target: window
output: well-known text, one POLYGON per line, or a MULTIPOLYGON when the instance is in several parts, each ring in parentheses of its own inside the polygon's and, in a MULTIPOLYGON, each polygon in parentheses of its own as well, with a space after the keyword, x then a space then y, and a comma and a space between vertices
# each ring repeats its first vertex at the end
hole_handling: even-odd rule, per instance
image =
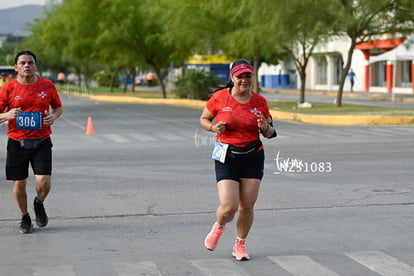
POLYGON ((382 62, 377 62, 373 64, 372 63, 371 70, 372 71, 371 78, 371 85, 374 86, 385 87, 386 85, 386 62, 384 61, 380 61, 382 62))
POLYGON ((326 85, 327 83, 327 62, 325 57, 323 56, 316 58, 316 68, 315 72, 316 76, 316 84, 319 85, 326 85))
POLYGON ((401 76, 401 83, 398 83, 398 86, 405 87, 411 87, 411 84, 413 80, 411 78, 412 74, 412 70, 411 61, 400 61, 402 62, 398 62, 399 67, 401 76))

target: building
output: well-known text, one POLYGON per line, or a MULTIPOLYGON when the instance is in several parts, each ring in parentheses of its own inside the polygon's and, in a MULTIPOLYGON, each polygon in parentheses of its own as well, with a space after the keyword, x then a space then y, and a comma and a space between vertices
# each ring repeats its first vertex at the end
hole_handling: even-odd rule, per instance
POLYGON ((221 83, 226 83, 229 81, 230 73, 230 65, 232 61, 224 55, 193 55, 187 62, 187 69, 192 70, 203 70, 210 71, 219 79, 221 83))
MULTIPOLYGON (((357 45, 354 51, 352 59, 351 67, 355 73, 355 80, 354 91, 363 92, 372 92, 414 94, 414 39, 403 37, 391 37, 387 34, 367 42, 357 45)), ((315 48, 314 53, 310 60, 307 70, 306 90, 320 90, 333 91, 338 90, 340 77, 346 60, 350 41, 348 37, 340 37, 332 40, 326 44, 315 48)), ((347 78, 344 88, 344 92, 350 91, 350 83, 347 78)))
MULTIPOLYGON (((372 92, 387 93, 414 94, 414 35, 408 38, 403 36, 395 37, 388 35, 382 35, 364 43, 358 44, 354 50, 351 64, 351 68, 355 74, 354 92, 372 92)), ((309 61, 307 68, 306 90, 329 91, 338 91, 340 80, 347 57, 350 44, 350 39, 346 36, 335 37, 325 44, 315 47, 313 54, 309 61)), ((276 89, 296 89, 301 85, 293 62, 281 62, 276 65, 262 63, 259 69, 259 80, 261 88, 276 89)), ((225 83, 229 78, 229 65, 231 61, 223 55, 195 55, 187 63, 187 69, 203 69, 211 71, 225 83)), ((344 85, 344 92, 351 92, 351 86, 348 76, 344 85)))
POLYGON ((293 63, 289 62, 280 61, 278 65, 273 65, 262 63, 259 69, 259 74, 260 86, 263 88, 277 89, 286 88, 297 88, 297 76, 295 67, 293 63))

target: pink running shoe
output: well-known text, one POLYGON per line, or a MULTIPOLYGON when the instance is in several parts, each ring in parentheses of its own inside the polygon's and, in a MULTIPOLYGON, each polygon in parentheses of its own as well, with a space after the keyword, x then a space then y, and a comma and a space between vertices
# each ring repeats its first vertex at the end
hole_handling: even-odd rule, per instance
POLYGON ((214 251, 217 246, 219 240, 221 236, 224 232, 225 231, 225 227, 221 227, 217 222, 213 225, 212 229, 205 239, 205 246, 208 250, 213 251, 214 251))
POLYGON ((250 260, 250 256, 249 255, 245 250, 245 241, 237 240, 233 248, 232 256, 236 258, 236 260, 241 261, 246 260, 250 260))

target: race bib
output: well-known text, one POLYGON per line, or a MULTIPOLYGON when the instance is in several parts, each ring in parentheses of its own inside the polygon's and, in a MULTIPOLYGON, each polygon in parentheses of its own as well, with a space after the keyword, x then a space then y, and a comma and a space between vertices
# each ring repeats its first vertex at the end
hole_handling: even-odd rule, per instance
POLYGON ((41 130, 42 128, 42 119, 43 113, 39 111, 40 112, 20 112, 18 116, 16 118, 16 125, 17 129, 24 130, 41 130))
POLYGON ((222 163, 224 163, 226 158, 227 152, 227 151, 229 144, 219 142, 215 142, 215 145, 213 150, 212 159, 216 160, 222 163))

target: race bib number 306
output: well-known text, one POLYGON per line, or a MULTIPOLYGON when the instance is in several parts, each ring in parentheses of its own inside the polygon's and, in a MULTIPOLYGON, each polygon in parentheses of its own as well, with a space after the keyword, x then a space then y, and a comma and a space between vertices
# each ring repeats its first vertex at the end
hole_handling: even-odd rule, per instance
POLYGON ((41 130, 42 128, 42 112, 20 112, 18 116, 16 118, 16 125, 17 129, 24 130, 41 130))

